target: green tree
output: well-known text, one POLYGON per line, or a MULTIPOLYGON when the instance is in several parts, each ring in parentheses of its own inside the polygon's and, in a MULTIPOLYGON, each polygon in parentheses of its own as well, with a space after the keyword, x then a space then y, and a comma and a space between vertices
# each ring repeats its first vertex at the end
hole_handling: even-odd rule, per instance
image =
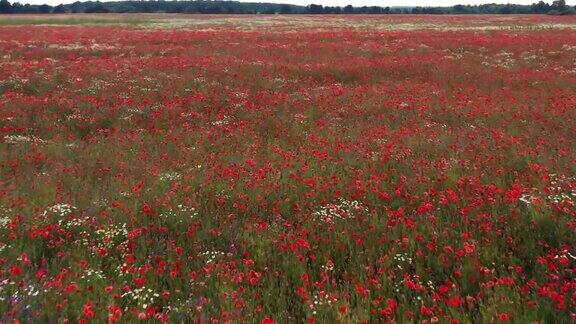
POLYGON ((0 0, 0 13, 11 13, 12 11, 12 7, 8 0, 0 0))
POLYGON ((543 1, 539 1, 538 3, 535 3, 531 5, 531 9, 533 13, 542 14, 547 13, 550 9, 550 5, 547 3, 543 1))
POLYGON ((102 3, 98 2, 92 5, 91 5, 85 9, 85 13, 108 13, 109 11, 102 3))
POLYGON ((560 12, 562 12, 566 10, 567 9, 566 2, 565 0, 555 0, 554 2, 553 0, 552 7, 551 5, 552 10, 556 10, 560 12))
POLYGON ((52 9, 53 8, 49 5, 45 4, 38 6, 38 13, 43 14, 47 14, 51 13, 52 9))
POLYGON ((319 14, 323 13, 323 7, 324 6, 315 4, 311 4, 308 6, 308 10, 310 14, 319 14))
POLYGON ((281 4, 280 13, 283 14, 289 14, 293 13, 293 9, 291 5, 283 4, 282 6, 281 4))
POLYGON ((62 4, 57 5, 59 6, 54 7, 54 10, 53 8, 52 13, 57 14, 61 14, 66 13, 66 10, 64 5, 62 4))

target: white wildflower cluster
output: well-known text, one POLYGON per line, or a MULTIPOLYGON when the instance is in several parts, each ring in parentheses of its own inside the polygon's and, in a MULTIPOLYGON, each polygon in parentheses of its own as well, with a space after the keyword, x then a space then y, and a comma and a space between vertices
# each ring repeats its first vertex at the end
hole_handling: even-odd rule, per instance
POLYGON ((166 172, 168 173, 163 173, 159 175, 159 180, 165 182, 169 182, 177 180, 181 178, 181 174, 180 174, 176 172, 166 172))
MULTIPOLYGON (((11 211, 9 208, 2 206, 0 206, 0 229, 2 229, 7 228, 7 227, 11 222, 12 220, 10 216, 11 211)), ((0 249, 1 251, 1 247, 0 249)))
POLYGON ((478 56, 478 53, 475 53, 468 50, 462 47, 459 47, 455 49, 445 49, 443 52, 445 53, 444 57, 445 59, 454 60, 460 60, 466 57, 474 56, 478 56))
POLYGON ((527 206, 532 205, 544 199, 550 203, 555 204, 559 204, 564 203, 573 206, 576 199, 576 177, 568 177, 564 175, 553 174, 549 174, 550 183, 546 191, 547 195, 542 195, 539 189, 533 188, 531 193, 523 193, 518 200, 527 206))
POLYGON ((424 125, 424 127, 429 128, 440 128, 445 129, 449 126, 443 123, 439 123, 434 121, 428 122, 430 121, 426 121, 424 125))
POLYGON ((77 112, 75 112, 66 116, 66 120, 71 121, 75 121, 73 120, 80 121, 89 121, 89 118, 77 112))
POLYGON ((71 205, 67 204, 59 204, 49 207, 43 212, 42 216, 47 217, 49 214, 64 217, 74 212, 77 208, 71 205))
POLYGON ((174 222, 178 224, 181 224, 187 221, 187 220, 197 218, 199 214, 195 208, 186 206, 179 204, 175 209, 171 209, 163 212, 158 216, 166 221, 174 222))
POLYGON ((78 233, 79 238, 74 241, 74 244, 77 245, 86 246, 90 246, 90 239, 89 241, 90 235, 91 234, 84 230, 83 230, 78 233))
POLYGON ((327 260, 329 261, 325 264, 327 265, 321 265, 322 270, 328 271, 330 272, 334 270, 334 264, 331 260, 327 260))
POLYGON ((130 121, 133 116, 136 115, 143 115, 145 114, 142 110, 134 108, 130 108, 125 110, 125 114, 122 118, 123 120, 130 121))
POLYGON ((278 77, 277 77, 273 79, 273 82, 282 84, 286 82, 286 79, 278 77))
POLYGON ((377 161, 380 159, 381 153, 377 151, 372 151, 370 152, 369 152, 367 157, 372 161, 376 162, 377 161))
POLYGON ((11 76, 6 79, 0 81, 0 86, 9 87, 15 90, 21 90, 25 84, 26 85, 29 81, 29 79, 25 78, 20 78, 13 76, 11 76))
POLYGON ((90 216, 85 216, 85 217, 69 219, 59 219, 58 221, 58 225, 63 228, 69 230, 75 228, 81 227, 85 224, 90 220, 90 216))
POLYGON ((195 115, 193 113, 189 112, 183 112, 179 115, 182 117, 186 119, 194 119, 195 115))
MULTIPOLYGON (((405 283, 407 280, 412 283, 421 287, 425 287, 421 282, 419 275, 415 274, 413 275, 409 275, 405 276, 399 281, 394 283, 394 290, 397 294, 398 293, 400 292, 401 286, 408 286, 405 283)), ((433 291, 434 287, 431 281, 428 281, 427 284, 428 288, 432 289, 433 291)), ((416 299, 418 300, 422 300, 421 296, 417 296, 416 299)))
POLYGON ((99 238, 99 243, 100 241, 99 247, 107 248, 111 248, 127 241, 128 233, 127 226, 126 222, 121 224, 110 224, 105 228, 99 229, 95 231, 96 234, 99 238))
POLYGON ((576 187, 570 184, 576 184, 576 177, 568 177, 564 175, 550 174, 550 183, 549 192, 546 198, 550 202, 555 204, 566 203, 570 205, 574 205, 574 201, 576 198, 576 187))
POLYGON ((90 47, 91 50, 101 51, 108 50, 113 50, 118 48, 118 45, 103 44, 93 43, 90 47))
POLYGON ((198 215, 198 213, 195 208, 191 207, 188 207, 181 204, 180 204, 176 206, 178 207, 177 208, 180 213, 188 213, 193 216, 190 217, 194 217, 198 215))
POLYGON ((320 291, 318 294, 314 294, 309 304, 308 305, 314 316, 315 315, 316 315, 318 310, 322 307, 329 307, 333 305, 331 304, 338 302, 338 300, 335 296, 331 295, 330 295, 324 291, 320 291))
POLYGON ((7 295, 10 294, 5 291, 11 288, 8 287, 13 286, 16 284, 15 282, 10 280, 11 279, 2 279, 0 282, 0 302, 5 302, 7 295))
POLYGON ((523 193, 519 199, 520 203, 521 202, 528 206, 533 204, 538 198, 537 196, 526 193, 524 195, 523 193))
POLYGON ((78 43, 71 43, 69 44, 49 44, 48 43, 47 48, 51 49, 66 50, 79 50, 87 48, 83 45, 78 43))
POLYGON ((100 281, 105 279, 105 275, 104 274, 101 270, 97 270, 89 268, 85 268, 87 269, 84 269, 83 273, 80 278, 87 282, 88 283, 92 283, 96 281, 100 281))
POLYGON ((572 45, 564 44, 562 47, 563 50, 570 51, 576 51, 576 45, 572 45))
POLYGON ((160 90, 160 84, 158 80, 155 80, 149 77, 144 77, 139 80, 140 81, 145 81, 148 83, 147 86, 142 86, 139 84, 132 86, 129 87, 130 90, 137 89, 144 92, 152 92, 160 90))
POLYGON ((205 259, 206 260, 206 264, 209 264, 213 262, 217 259, 225 256, 225 253, 220 251, 207 251, 203 252, 200 252, 198 256, 205 259))
MULTIPOLYGON (((32 298, 36 297, 42 293, 45 293, 49 291, 47 289, 43 289, 43 290, 33 285, 29 284, 18 288, 18 290, 13 293, 12 298, 14 300, 20 300, 24 298, 32 298)), ((28 307, 31 305, 27 305, 28 307)))
POLYGON ((123 262, 123 263, 118 265, 116 269, 118 277, 124 279, 124 282, 127 282, 128 279, 125 278, 128 277, 132 275, 132 273, 127 263, 123 262))
MULTIPOLYGON (((193 304, 193 300, 191 299, 177 299, 175 300, 171 300, 171 305, 167 305, 165 308, 168 314, 185 314, 190 309, 193 304)), ((176 290, 176 292, 180 292, 180 290, 176 290)))
POLYGON ((105 198, 97 198, 99 199, 95 199, 92 201, 92 205, 96 207, 107 207, 109 204, 108 200, 105 198))
POLYGON ((41 292, 40 289, 39 289, 33 285, 26 285, 28 286, 24 286, 23 291, 27 296, 31 296, 35 297, 36 296, 41 292))
POLYGON ((5 140, 3 141, 9 144, 30 143, 35 143, 37 144, 45 142, 43 140, 37 137, 33 136, 28 136, 16 134, 11 134, 13 135, 5 135, 3 139, 5 140))
POLYGON ((374 141, 375 144, 380 145, 386 144, 388 141, 388 139, 384 138, 376 138, 374 141))
POLYGON ((486 61, 482 61, 482 65, 492 67, 497 67, 507 69, 509 69, 513 67, 515 63, 515 59, 513 58, 514 54, 513 53, 505 52, 501 52, 491 57, 486 61))
POLYGON ((223 126, 229 124, 231 122, 231 118, 228 116, 224 116, 223 119, 217 121, 211 122, 212 126, 223 126))
POLYGON ((313 217, 325 223, 329 224, 333 224, 335 220, 339 220, 354 219, 358 213, 368 213, 370 210, 357 201, 350 201, 340 198, 337 203, 333 203, 322 206, 320 209, 313 213, 313 217))
POLYGON ((573 64, 573 68, 572 69, 567 71, 567 73, 572 74, 576 74, 576 60, 573 64))
POLYGON ((564 249, 558 254, 553 258, 557 259, 561 257, 565 257, 569 259, 576 260, 576 256, 574 255, 566 249, 564 249))
POLYGON ((394 255, 393 260, 396 261, 397 265, 395 266, 401 270, 403 270, 403 266, 410 265, 412 265, 413 261, 414 260, 410 257, 409 257, 407 253, 399 253, 394 255))
POLYGON ((302 124, 306 121, 307 117, 304 114, 300 113, 295 113, 293 117, 296 122, 302 124))
MULTIPOLYGON (((160 295, 152 290, 143 286, 144 287, 137 288, 127 292, 121 295, 122 298, 130 299, 137 304, 138 308, 145 310, 148 306, 153 304, 156 299, 160 297, 160 295)), ((128 310, 128 306, 126 306, 125 310, 128 310)))

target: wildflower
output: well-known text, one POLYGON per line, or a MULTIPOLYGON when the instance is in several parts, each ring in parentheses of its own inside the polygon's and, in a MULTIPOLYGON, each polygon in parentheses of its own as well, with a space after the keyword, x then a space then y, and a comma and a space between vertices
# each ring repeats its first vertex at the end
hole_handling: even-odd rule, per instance
POLYGON ((20 267, 16 265, 15 265, 10 268, 10 272, 12 275, 13 276, 19 276, 21 273, 22 272, 20 267))
POLYGON ((264 317, 261 322, 263 324, 274 324, 276 323, 272 318, 268 317, 264 317))
POLYGON ((152 217, 154 214, 153 210, 147 202, 144 202, 142 206, 142 212, 147 216, 152 217))
POLYGON ((356 286, 355 286, 357 294, 362 298, 366 298, 368 296, 369 292, 369 290, 365 288, 365 286, 361 284, 356 284, 356 286))
POLYGON ((461 307, 463 303, 463 299, 459 296, 451 296, 453 297, 449 297, 446 301, 446 305, 450 306, 448 307, 452 307, 456 308, 461 307))
POLYGON ((502 322, 508 322, 510 320, 510 316, 506 313, 502 313, 498 314, 498 320, 502 322))
POLYGON ((82 310, 85 317, 90 318, 94 318, 95 316, 95 314, 93 310, 93 304, 89 302, 90 303, 85 304, 82 310))
POLYGON ((64 288, 64 292, 67 293, 73 293, 78 291, 79 290, 79 286, 75 283, 70 283, 69 285, 64 288))
POLYGON ((420 308, 420 313, 424 316, 431 317, 433 315, 433 311, 432 308, 427 307, 424 305, 423 304, 420 308))
POLYGON ((260 273, 253 270, 250 270, 248 274, 248 280, 250 284, 250 285, 255 286, 259 283, 261 275, 260 273))
POLYGON ((143 277, 138 277, 134 279, 134 284, 137 286, 141 287, 145 285, 146 281, 147 280, 143 277))

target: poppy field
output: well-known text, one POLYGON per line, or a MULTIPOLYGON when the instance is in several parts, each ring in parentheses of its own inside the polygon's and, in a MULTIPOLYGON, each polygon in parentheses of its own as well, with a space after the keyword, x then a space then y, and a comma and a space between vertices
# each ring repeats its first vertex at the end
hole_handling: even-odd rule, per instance
POLYGON ((67 15, 0 17, 0 322, 117 323, 131 322, 264 323, 575 323, 576 317, 576 16, 304 16, 67 15))

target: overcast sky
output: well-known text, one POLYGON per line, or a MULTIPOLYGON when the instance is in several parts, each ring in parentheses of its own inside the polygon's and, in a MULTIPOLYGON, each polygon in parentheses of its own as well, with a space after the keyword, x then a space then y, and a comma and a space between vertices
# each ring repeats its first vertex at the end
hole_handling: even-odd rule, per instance
MULTIPOLYGON (((350 4, 354 6, 422 6, 451 6, 457 4, 472 4, 495 3, 505 3, 526 4, 530 4, 539 0, 493 0, 489 1, 477 0, 438 0, 434 1, 426 0, 260 0, 253 0, 249 1, 245 0, 242 2, 261 2, 284 3, 289 3, 301 5, 307 5, 311 3, 321 4, 327 6, 344 6, 350 4)), ((71 3, 77 0, 8 0, 11 2, 16 2, 36 4, 41 4, 46 3, 52 5, 56 5, 62 3, 71 3)), ((566 2, 571 5, 576 4, 576 0, 568 1, 566 2)), ((549 0, 546 2, 550 3, 554 0, 549 0)))

